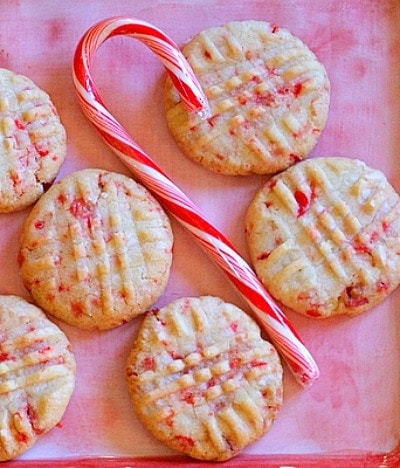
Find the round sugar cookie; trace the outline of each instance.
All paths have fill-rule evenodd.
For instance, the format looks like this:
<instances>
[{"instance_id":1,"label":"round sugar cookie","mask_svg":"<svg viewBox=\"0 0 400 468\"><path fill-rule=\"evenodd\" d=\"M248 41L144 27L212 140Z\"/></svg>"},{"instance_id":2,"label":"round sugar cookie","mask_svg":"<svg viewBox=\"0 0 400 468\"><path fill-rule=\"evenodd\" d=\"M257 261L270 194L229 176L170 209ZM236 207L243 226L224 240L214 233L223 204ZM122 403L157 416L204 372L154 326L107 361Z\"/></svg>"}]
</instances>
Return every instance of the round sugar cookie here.
<instances>
[{"instance_id":1,"label":"round sugar cookie","mask_svg":"<svg viewBox=\"0 0 400 468\"><path fill-rule=\"evenodd\" d=\"M234 175L271 174L278 172L305 158L314 147L326 123L330 99L330 85L325 68L303 42L285 29L266 22L249 20L234 22L204 30L183 47L183 52L204 90L210 105L210 114L206 120L186 111L169 77L166 82L165 93L166 119L171 133L184 153L195 161L215 172Z\"/></svg>"},{"instance_id":2,"label":"round sugar cookie","mask_svg":"<svg viewBox=\"0 0 400 468\"><path fill-rule=\"evenodd\" d=\"M127 382L133 406L140 420L156 438L171 448L197 459L220 461L229 459L267 432L278 414L282 403L282 367L276 350L270 343L262 339L258 325L238 307L211 296L204 296L197 298L181 298L158 310L153 310L145 316L127 363Z\"/></svg>"},{"instance_id":3,"label":"round sugar cookie","mask_svg":"<svg viewBox=\"0 0 400 468\"><path fill-rule=\"evenodd\" d=\"M368 167L363 161L336 157L326 157L304 161L271 178L257 194L249 205L246 217L246 233L251 259L258 276L272 295L286 306L302 314L313 317L327 317L340 314L357 315L377 305L400 284L400 198L381 171Z\"/></svg>"},{"instance_id":4,"label":"round sugar cookie","mask_svg":"<svg viewBox=\"0 0 400 468\"><path fill-rule=\"evenodd\" d=\"M37 200L54 180L65 158L66 152L66 133L55 108L49 96L29 79L25 76L19 75L9 70L0 68L0 213L12 212L23 209Z\"/></svg>"},{"instance_id":5,"label":"round sugar cookie","mask_svg":"<svg viewBox=\"0 0 400 468\"><path fill-rule=\"evenodd\" d=\"M55 324L51 322L39 308L16 296L0 295L0 457L0 461L10 460L20 455L30 448L39 438L58 424L65 412L75 386L75 360L67 337Z\"/></svg>"},{"instance_id":6,"label":"round sugar cookie","mask_svg":"<svg viewBox=\"0 0 400 468\"><path fill-rule=\"evenodd\" d=\"M171 266L173 238L169 219L158 203L146 189L127 176L98 169L85 169L71 174L52 186L39 200L25 222L21 239L19 261L22 279L36 302L47 312L72 325L86 329L110 329L128 321L143 312L157 300L166 287Z\"/></svg>"}]
</instances>

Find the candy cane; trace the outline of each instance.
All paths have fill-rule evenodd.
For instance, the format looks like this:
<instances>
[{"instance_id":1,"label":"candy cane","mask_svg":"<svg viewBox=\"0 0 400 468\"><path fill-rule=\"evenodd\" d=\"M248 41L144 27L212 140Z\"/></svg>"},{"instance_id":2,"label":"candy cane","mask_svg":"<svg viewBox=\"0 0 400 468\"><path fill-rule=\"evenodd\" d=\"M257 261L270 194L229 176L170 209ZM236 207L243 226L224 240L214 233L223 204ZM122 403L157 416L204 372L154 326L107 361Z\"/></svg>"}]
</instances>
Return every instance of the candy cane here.
<instances>
[{"instance_id":1,"label":"candy cane","mask_svg":"<svg viewBox=\"0 0 400 468\"><path fill-rule=\"evenodd\" d=\"M208 222L193 203L134 141L107 109L101 99L91 75L91 68L94 55L102 43L112 36L127 35L136 38L145 44L159 57L170 76L188 112L197 112L204 115L208 114L208 102L192 70L175 43L160 30L150 24L136 19L122 18L111 18L102 21L90 28L81 39L76 49L73 64L73 79L79 102L85 114L109 146L128 167L138 181L151 190L161 203L194 237L211 257L222 269L249 305L290 368L296 379L303 387L311 384L319 375L318 367L293 327L259 281L250 267L221 232Z\"/></svg>"}]
</instances>

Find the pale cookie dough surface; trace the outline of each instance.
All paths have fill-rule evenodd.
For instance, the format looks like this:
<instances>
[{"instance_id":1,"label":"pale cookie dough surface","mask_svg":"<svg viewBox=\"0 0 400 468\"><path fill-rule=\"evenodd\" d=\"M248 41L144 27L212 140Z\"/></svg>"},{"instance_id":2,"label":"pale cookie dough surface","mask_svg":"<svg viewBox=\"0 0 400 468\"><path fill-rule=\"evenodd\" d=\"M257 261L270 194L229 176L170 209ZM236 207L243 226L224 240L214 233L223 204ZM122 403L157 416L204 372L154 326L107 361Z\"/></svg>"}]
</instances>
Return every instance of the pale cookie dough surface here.
<instances>
[{"instance_id":1,"label":"pale cookie dough surface","mask_svg":"<svg viewBox=\"0 0 400 468\"><path fill-rule=\"evenodd\" d=\"M65 412L75 386L75 360L68 340L64 334L55 324L51 322L39 308L18 297L0 295L0 461L9 460L18 456L27 450L43 435L53 428L61 419Z\"/></svg>"},{"instance_id":2,"label":"pale cookie dough surface","mask_svg":"<svg viewBox=\"0 0 400 468\"><path fill-rule=\"evenodd\" d=\"M28 78L5 69L0 69L0 213L12 212L22 209L36 201L44 192L49 184L53 182L65 158L66 152L66 133L55 108L48 94L39 88Z\"/></svg>"},{"instance_id":3,"label":"pale cookie dough surface","mask_svg":"<svg viewBox=\"0 0 400 468\"><path fill-rule=\"evenodd\" d=\"M168 76L165 88L166 117L170 131L185 154L194 160L215 172L235 175L256 173L261 174L272 174L282 170L307 156L315 145L326 123L330 98L330 84L324 67L304 43L285 29L269 23L260 21L244 21L231 23L205 30L191 40L182 50L204 90L209 101L211 113L205 121L196 115L188 114Z\"/></svg>"},{"instance_id":4,"label":"pale cookie dough surface","mask_svg":"<svg viewBox=\"0 0 400 468\"><path fill-rule=\"evenodd\" d=\"M246 220L246 231L251 259L257 274L268 290L276 299L297 312L314 317L327 317L339 314L359 314L377 305L397 287L400 281L400 201L398 195L381 172L367 166L359 160L332 157L311 159L297 164L269 180L257 194L248 208Z\"/></svg>"},{"instance_id":5,"label":"pale cookie dough surface","mask_svg":"<svg viewBox=\"0 0 400 468\"><path fill-rule=\"evenodd\" d=\"M161 309L149 312L145 317L127 363L127 381L134 409L142 422L156 438L175 450L201 460L225 460L234 456L269 430L279 411L282 403L282 368L275 348L260 337L260 330L257 324L239 308L216 297L204 296L197 298L180 298Z\"/></svg>"},{"instance_id":6,"label":"pale cookie dough surface","mask_svg":"<svg viewBox=\"0 0 400 468\"><path fill-rule=\"evenodd\" d=\"M19 261L22 279L36 302L46 311L72 325L87 329L109 329L126 322L143 312L157 300L166 287L171 266L173 237L169 219L158 203L146 189L127 176L98 169L86 169L71 174L52 186L40 199L26 220L21 239Z\"/></svg>"}]
</instances>

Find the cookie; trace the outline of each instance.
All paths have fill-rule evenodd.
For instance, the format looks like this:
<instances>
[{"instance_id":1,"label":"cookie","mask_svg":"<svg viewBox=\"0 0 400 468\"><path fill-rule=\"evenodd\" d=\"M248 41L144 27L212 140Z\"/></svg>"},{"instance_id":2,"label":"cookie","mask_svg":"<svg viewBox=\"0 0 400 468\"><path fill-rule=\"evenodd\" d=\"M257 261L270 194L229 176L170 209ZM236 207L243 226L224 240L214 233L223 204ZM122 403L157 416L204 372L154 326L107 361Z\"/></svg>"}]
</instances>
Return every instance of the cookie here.
<instances>
[{"instance_id":1,"label":"cookie","mask_svg":"<svg viewBox=\"0 0 400 468\"><path fill-rule=\"evenodd\" d=\"M75 360L67 337L55 324L51 322L39 308L18 297L1 295L0 302L0 461L10 460L20 455L30 448L40 437L52 429L60 420L64 414L75 386Z\"/></svg>"},{"instance_id":2,"label":"cookie","mask_svg":"<svg viewBox=\"0 0 400 468\"><path fill-rule=\"evenodd\" d=\"M317 142L326 123L330 98L330 84L325 68L303 42L285 29L266 22L249 20L234 22L205 30L191 40L182 50L204 90L210 105L210 114L207 120L186 111L168 76L165 87L165 102L167 123L171 133L184 153L198 163L215 172L234 175L263 174L274 174L307 157Z\"/></svg>"},{"instance_id":3,"label":"cookie","mask_svg":"<svg viewBox=\"0 0 400 468\"><path fill-rule=\"evenodd\" d=\"M250 204L246 216L246 233L251 259L257 274L268 290L275 298L286 306L302 314L313 317L328 317L341 314L356 315L374 307L390 294L400 284L400 198L381 171L368 167L363 161L336 157L326 157L304 161L271 178L256 195Z\"/></svg>"},{"instance_id":4,"label":"cookie","mask_svg":"<svg viewBox=\"0 0 400 468\"><path fill-rule=\"evenodd\" d=\"M144 319L127 362L127 382L133 406L140 420L156 438L171 448L197 459L223 461L234 456L269 430L279 411L282 403L282 368L275 347L261 338L259 326L238 307L211 296L203 296L198 298L180 298L161 309L149 312Z\"/></svg>"},{"instance_id":5,"label":"cookie","mask_svg":"<svg viewBox=\"0 0 400 468\"><path fill-rule=\"evenodd\" d=\"M125 175L97 169L85 169L71 174L55 184L45 193L33 208L24 225L21 239L19 259L20 271L24 284L35 300L45 311L66 322L79 328L105 330L122 324L142 313L159 298L166 286L171 266L173 238L169 219L158 203L146 189Z\"/></svg>"},{"instance_id":6,"label":"cookie","mask_svg":"<svg viewBox=\"0 0 400 468\"><path fill-rule=\"evenodd\" d=\"M6 69L0 69L0 213L14 212L22 209L30 205L40 197L55 178L65 158L66 152L66 133L55 108L48 94L34 84L30 79Z\"/></svg>"}]
</instances>

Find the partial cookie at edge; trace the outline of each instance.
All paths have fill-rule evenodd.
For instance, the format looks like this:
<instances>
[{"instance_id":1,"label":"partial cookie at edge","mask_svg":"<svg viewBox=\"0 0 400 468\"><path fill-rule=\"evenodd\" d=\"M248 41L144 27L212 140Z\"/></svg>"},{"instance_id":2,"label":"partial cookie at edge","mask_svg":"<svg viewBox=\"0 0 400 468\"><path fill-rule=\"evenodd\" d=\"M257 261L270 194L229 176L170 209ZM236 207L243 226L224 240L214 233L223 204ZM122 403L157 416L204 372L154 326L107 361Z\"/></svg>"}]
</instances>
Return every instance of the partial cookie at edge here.
<instances>
[{"instance_id":1,"label":"partial cookie at edge","mask_svg":"<svg viewBox=\"0 0 400 468\"><path fill-rule=\"evenodd\" d=\"M62 331L48 319L40 309L19 297L0 295L0 319L1 325L0 336L0 460L5 461L17 457L33 446L38 439L57 425L65 412L75 386L75 377L76 365L69 341Z\"/></svg>"},{"instance_id":2,"label":"partial cookie at edge","mask_svg":"<svg viewBox=\"0 0 400 468\"><path fill-rule=\"evenodd\" d=\"M66 156L66 133L55 108L48 94L41 89L28 78L5 69L0 69L0 213L6 213L20 210L34 203L54 180Z\"/></svg>"}]
</instances>

